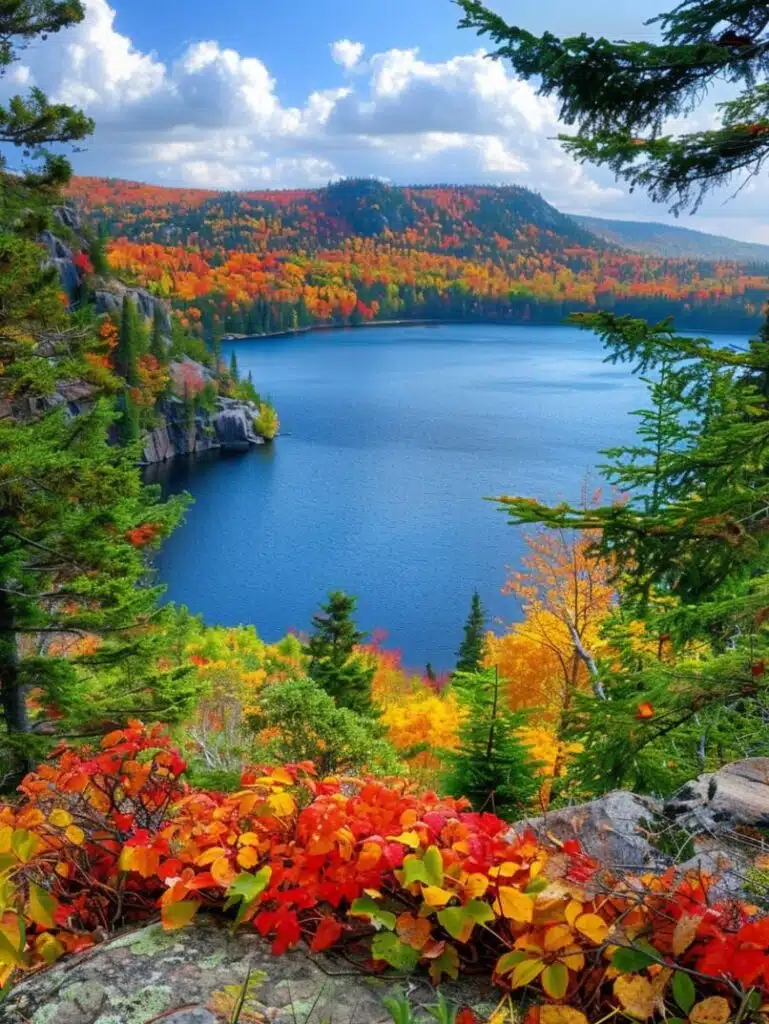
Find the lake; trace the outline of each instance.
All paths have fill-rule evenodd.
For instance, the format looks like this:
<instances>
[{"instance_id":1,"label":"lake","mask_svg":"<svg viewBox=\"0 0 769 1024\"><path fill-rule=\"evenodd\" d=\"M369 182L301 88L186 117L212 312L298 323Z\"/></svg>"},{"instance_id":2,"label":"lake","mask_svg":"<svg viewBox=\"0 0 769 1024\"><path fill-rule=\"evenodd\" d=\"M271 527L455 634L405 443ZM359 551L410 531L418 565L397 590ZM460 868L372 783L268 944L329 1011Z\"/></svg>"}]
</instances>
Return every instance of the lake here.
<instances>
[{"instance_id":1,"label":"lake","mask_svg":"<svg viewBox=\"0 0 769 1024\"><path fill-rule=\"evenodd\" d=\"M149 471L169 491L189 490L195 500L184 524L168 541L155 561L170 598L219 625L253 624L264 639L277 640L290 629L306 630L314 610L330 589L343 589L359 597L359 624L367 630L383 628L409 667L451 668L474 587L479 590L491 618L513 622L519 615L515 600L500 593L507 565L518 566L525 547L521 534L485 496L505 493L577 501L588 474L595 485L599 449L631 439L635 421L627 414L644 404L644 390L625 367L605 364L603 347L593 335L570 327L457 326L372 328L321 332L288 338L242 341L225 346L226 360L234 349L242 376L251 371L256 386L277 405L284 433L275 443L242 455L176 461ZM719 344L745 344L744 337L719 336Z\"/></svg>"}]
</instances>

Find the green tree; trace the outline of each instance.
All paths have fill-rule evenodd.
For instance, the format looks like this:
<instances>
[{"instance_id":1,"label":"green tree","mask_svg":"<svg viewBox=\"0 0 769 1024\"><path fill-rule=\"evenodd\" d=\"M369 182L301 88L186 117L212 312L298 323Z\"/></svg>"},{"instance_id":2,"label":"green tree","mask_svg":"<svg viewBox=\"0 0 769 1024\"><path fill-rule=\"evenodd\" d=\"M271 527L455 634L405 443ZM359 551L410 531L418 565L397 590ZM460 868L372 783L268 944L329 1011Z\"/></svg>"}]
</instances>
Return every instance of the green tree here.
<instances>
[{"instance_id":1,"label":"green tree","mask_svg":"<svg viewBox=\"0 0 769 1024\"><path fill-rule=\"evenodd\" d=\"M232 381L235 385L240 379L237 358L235 352L233 351L230 356L229 369L229 375Z\"/></svg>"},{"instance_id":2,"label":"green tree","mask_svg":"<svg viewBox=\"0 0 769 1024\"><path fill-rule=\"evenodd\" d=\"M123 378L129 387L135 387L139 385L138 360L140 354L141 338L141 329L140 316L135 302L130 296L125 295L122 305L118 342L114 356L115 371Z\"/></svg>"},{"instance_id":3,"label":"green tree","mask_svg":"<svg viewBox=\"0 0 769 1024\"><path fill-rule=\"evenodd\" d=\"M466 13L460 25L489 35L498 48L493 56L509 60L520 77L537 79L540 93L560 100L560 119L578 129L575 135L561 137L568 151L580 160L605 165L633 186L645 189L655 200L673 204L675 210L698 206L709 190L728 181L736 174L758 174L769 152L769 4L752 0L685 0L672 10L646 23L660 27L661 42L640 41L616 42L584 34L562 39L548 32L540 36L507 23L477 0L456 0ZM665 135L665 120L690 115L715 83L724 81L743 91L717 106L721 122L712 129Z\"/></svg>"},{"instance_id":4,"label":"green tree","mask_svg":"<svg viewBox=\"0 0 769 1024\"><path fill-rule=\"evenodd\" d=\"M108 236L105 224L100 220L95 237L92 240L89 247L89 257L95 273L105 276L109 275L110 269L107 253Z\"/></svg>"},{"instance_id":5,"label":"green tree","mask_svg":"<svg viewBox=\"0 0 769 1024\"><path fill-rule=\"evenodd\" d=\"M467 797L477 811L487 811L508 818L519 815L529 807L538 789L536 774L537 765L517 733L525 721L525 716L510 710L504 698L503 685L497 669L474 673L455 673L451 682L467 715L460 729L458 750L445 755L451 768L445 780L446 790L453 795Z\"/></svg>"},{"instance_id":6,"label":"green tree","mask_svg":"<svg viewBox=\"0 0 769 1024\"><path fill-rule=\"evenodd\" d=\"M471 601L471 608L464 629L464 638L457 652L456 672L472 673L480 671L483 665L485 650L486 616L478 591L474 591Z\"/></svg>"},{"instance_id":7,"label":"green tree","mask_svg":"<svg viewBox=\"0 0 769 1024\"><path fill-rule=\"evenodd\" d=\"M152 327L149 345L149 351L158 361L162 365L166 365L169 360L169 351L164 332L164 320L162 307L159 301L156 301L154 305Z\"/></svg>"},{"instance_id":8,"label":"green tree","mask_svg":"<svg viewBox=\"0 0 769 1024\"><path fill-rule=\"evenodd\" d=\"M312 623L314 631L305 647L305 653L309 659L308 674L336 701L337 705L361 714L372 714L371 689L375 668L355 650L366 640L366 634L358 630L353 617L357 600L341 591L334 591L329 594L328 602L321 605L321 611L313 616Z\"/></svg>"},{"instance_id":9,"label":"green tree","mask_svg":"<svg viewBox=\"0 0 769 1024\"><path fill-rule=\"evenodd\" d=\"M52 143L69 143L83 139L93 131L93 122L79 111L65 104L50 104L41 89L32 88L26 96L13 95L5 106L0 105L0 142L46 157L44 169L37 179L37 184L62 182L69 176L69 165L64 157L47 155L42 148ZM0 80L4 77L11 66L20 59L20 53L26 46L84 20L84 6L79 0L0 0ZM5 158L0 153L0 173L5 164ZM0 188L0 214L3 202Z\"/></svg>"},{"instance_id":10,"label":"green tree","mask_svg":"<svg viewBox=\"0 0 769 1024\"><path fill-rule=\"evenodd\" d=\"M376 774L395 774L403 770L392 747L382 739L377 726L370 716L357 714L348 708L340 707L320 683L310 679L299 679L265 687L259 694L259 712L251 718L251 726L258 732L268 729L272 737L264 750L258 753L262 759L294 762L309 760L314 763L322 775L343 772L360 772L365 769Z\"/></svg>"}]
</instances>

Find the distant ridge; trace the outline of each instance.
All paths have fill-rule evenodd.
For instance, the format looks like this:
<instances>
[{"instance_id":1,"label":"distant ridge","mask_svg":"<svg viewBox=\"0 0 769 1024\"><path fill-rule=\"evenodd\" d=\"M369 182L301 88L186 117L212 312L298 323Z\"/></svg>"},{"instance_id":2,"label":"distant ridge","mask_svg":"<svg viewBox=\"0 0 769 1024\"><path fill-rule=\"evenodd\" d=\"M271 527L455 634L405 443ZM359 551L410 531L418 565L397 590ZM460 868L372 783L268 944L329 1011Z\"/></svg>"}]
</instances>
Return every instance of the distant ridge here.
<instances>
[{"instance_id":1,"label":"distant ridge","mask_svg":"<svg viewBox=\"0 0 769 1024\"><path fill-rule=\"evenodd\" d=\"M769 244L751 243L677 226L654 222L641 222L598 218L573 215L573 220L605 241L632 251L663 257L711 260L733 260L742 262L769 264Z\"/></svg>"}]
</instances>

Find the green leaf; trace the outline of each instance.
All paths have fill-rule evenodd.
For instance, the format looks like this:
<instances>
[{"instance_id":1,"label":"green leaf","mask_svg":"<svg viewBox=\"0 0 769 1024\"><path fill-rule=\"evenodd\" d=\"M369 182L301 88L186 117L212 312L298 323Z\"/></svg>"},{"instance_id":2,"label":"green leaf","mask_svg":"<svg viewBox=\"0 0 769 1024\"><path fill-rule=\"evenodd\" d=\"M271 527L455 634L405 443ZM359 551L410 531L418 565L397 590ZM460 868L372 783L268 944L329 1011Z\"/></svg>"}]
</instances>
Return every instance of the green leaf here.
<instances>
[{"instance_id":1,"label":"green leaf","mask_svg":"<svg viewBox=\"0 0 769 1024\"><path fill-rule=\"evenodd\" d=\"M503 955L497 962L495 969L496 974L503 976L511 973L516 966L526 959L528 955L525 951L517 950Z\"/></svg>"},{"instance_id":2,"label":"green leaf","mask_svg":"<svg viewBox=\"0 0 769 1024\"><path fill-rule=\"evenodd\" d=\"M484 901L479 899L473 899L464 908L468 916L477 924L483 924L495 919L495 915L490 905Z\"/></svg>"},{"instance_id":3,"label":"green leaf","mask_svg":"<svg viewBox=\"0 0 769 1024\"><path fill-rule=\"evenodd\" d=\"M624 973L632 973L642 970L658 960L658 955L654 952L650 955L642 949L621 948L616 950L612 958L612 966Z\"/></svg>"},{"instance_id":4,"label":"green leaf","mask_svg":"<svg viewBox=\"0 0 769 1024\"><path fill-rule=\"evenodd\" d=\"M551 882L544 876L539 876L531 881L525 888L524 892L529 895L532 894L537 894L545 890Z\"/></svg>"},{"instance_id":5,"label":"green leaf","mask_svg":"<svg viewBox=\"0 0 769 1024\"><path fill-rule=\"evenodd\" d=\"M556 961L548 966L542 973L541 980L543 989L547 995L554 999L562 999L565 995L568 988L569 980L569 972L567 967L562 963Z\"/></svg>"},{"instance_id":6,"label":"green leaf","mask_svg":"<svg viewBox=\"0 0 769 1024\"><path fill-rule=\"evenodd\" d=\"M353 901L349 912L350 916L369 917L376 928L384 927L391 931L395 928L396 920L395 914L384 910L369 896L360 897Z\"/></svg>"},{"instance_id":7,"label":"green leaf","mask_svg":"<svg viewBox=\"0 0 769 1024\"><path fill-rule=\"evenodd\" d=\"M673 995L678 1006L685 1014L689 1014L696 1000L696 991L695 986L690 975L681 971L676 971L672 980L672 989Z\"/></svg>"},{"instance_id":8,"label":"green leaf","mask_svg":"<svg viewBox=\"0 0 769 1024\"><path fill-rule=\"evenodd\" d=\"M30 881L29 890L29 897L27 907L27 912L32 921L44 928L51 928L55 925L54 914L58 906L57 902L48 891Z\"/></svg>"},{"instance_id":9,"label":"green leaf","mask_svg":"<svg viewBox=\"0 0 769 1024\"><path fill-rule=\"evenodd\" d=\"M385 961L395 968L402 971L410 971L415 968L420 958L420 953L404 943L395 935L390 932L384 932L374 937L372 944L372 956L376 959Z\"/></svg>"},{"instance_id":10,"label":"green leaf","mask_svg":"<svg viewBox=\"0 0 769 1024\"><path fill-rule=\"evenodd\" d=\"M227 900L225 905L227 909L240 899L240 904L234 922L234 927L238 926L245 918L255 902L268 886L272 875L272 870L271 866L265 866L254 874L243 872L236 877L227 891Z\"/></svg>"},{"instance_id":11,"label":"green leaf","mask_svg":"<svg viewBox=\"0 0 769 1024\"><path fill-rule=\"evenodd\" d=\"M431 884L428 877L427 867L423 861L415 857L405 859L402 870L404 875L403 884L408 885L418 882L425 884Z\"/></svg>"},{"instance_id":12,"label":"green leaf","mask_svg":"<svg viewBox=\"0 0 769 1024\"><path fill-rule=\"evenodd\" d=\"M427 880L427 884L442 887L444 878L443 863L442 857L440 851L436 846L432 845L425 851L422 863L423 863Z\"/></svg>"}]
</instances>

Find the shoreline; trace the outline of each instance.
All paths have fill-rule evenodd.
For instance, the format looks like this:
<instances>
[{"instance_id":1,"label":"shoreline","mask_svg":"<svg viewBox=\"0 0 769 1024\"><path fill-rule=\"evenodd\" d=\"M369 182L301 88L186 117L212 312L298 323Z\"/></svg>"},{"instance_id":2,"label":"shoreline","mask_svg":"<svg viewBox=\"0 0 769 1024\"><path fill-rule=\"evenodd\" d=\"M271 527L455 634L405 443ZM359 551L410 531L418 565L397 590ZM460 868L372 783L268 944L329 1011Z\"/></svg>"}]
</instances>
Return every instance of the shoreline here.
<instances>
[{"instance_id":1,"label":"shoreline","mask_svg":"<svg viewBox=\"0 0 769 1024\"><path fill-rule=\"evenodd\" d=\"M548 322L527 322L503 320L485 320L473 321L454 319L442 320L419 318L421 319L404 319L368 321L357 324L315 324L297 328L262 334L227 334L220 339L222 344L243 341L257 341L278 338L289 338L313 333L355 330L368 328L403 327L474 326L513 327L527 328L534 327L579 327L563 320ZM717 335L728 336L742 332L713 329L699 328L694 329L680 328L677 333L696 336Z\"/></svg>"}]
</instances>

